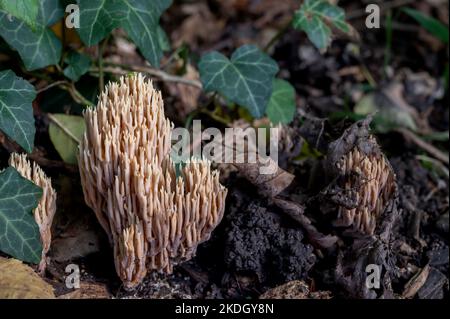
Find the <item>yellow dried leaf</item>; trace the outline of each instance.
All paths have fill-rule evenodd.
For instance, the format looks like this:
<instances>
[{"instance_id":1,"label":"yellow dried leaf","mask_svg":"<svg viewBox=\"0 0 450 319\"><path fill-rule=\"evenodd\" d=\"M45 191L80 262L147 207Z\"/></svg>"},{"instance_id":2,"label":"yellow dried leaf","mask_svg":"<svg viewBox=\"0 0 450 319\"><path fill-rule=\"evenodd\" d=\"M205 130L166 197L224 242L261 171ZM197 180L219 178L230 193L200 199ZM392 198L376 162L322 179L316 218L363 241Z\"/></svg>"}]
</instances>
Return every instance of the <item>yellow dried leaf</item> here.
<instances>
[{"instance_id":1,"label":"yellow dried leaf","mask_svg":"<svg viewBox=\"0 0 450 319\"><path fill-rule=\"evenodd\" d=\"M52 286L47 283L38 275L34 272L32 268L15 259L9 259L0 257L0 299L51 299L55 298Z\"/></svg>"}]
</instances>

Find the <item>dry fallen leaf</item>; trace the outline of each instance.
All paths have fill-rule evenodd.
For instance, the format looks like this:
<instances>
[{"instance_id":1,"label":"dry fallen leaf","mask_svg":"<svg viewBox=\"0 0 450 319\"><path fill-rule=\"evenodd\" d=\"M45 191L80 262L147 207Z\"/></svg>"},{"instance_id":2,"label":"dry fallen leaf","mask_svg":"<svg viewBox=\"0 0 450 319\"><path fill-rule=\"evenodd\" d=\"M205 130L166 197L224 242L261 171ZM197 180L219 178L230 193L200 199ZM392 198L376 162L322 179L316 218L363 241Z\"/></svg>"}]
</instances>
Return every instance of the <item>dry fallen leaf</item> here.
<instances>
[{"instance_id":1,"label":"dry fallen leaf","mask_svg":"<svg viewBox=\"0 0 450 319\"><path fill-rule=\"evenodd\" d=\"M0 257L0 299L51 299L55 298L52 286L45 282L39 275L34 272L32 268L15 259L11 259Z\"/></svg>"},{"instance_id":2,"label":"dry fallen leaf","mask_svg":"<svg viewBox=\"0 0 450 319\"><path fill-rule=\"evenodd\" d=\"M217 42L222 34L223 29L225 26L225 21L214 16L206 3L195 3L191 4L186 4L181 6L183 13L189 15L173 33L171 37L173 42L174 47L179 47L186 43L194 50L201 46L204 43L209 43L213 44Z\"/></svg>"},{"instance_id":3,"label":"dry fallen leaf","mask_svg":"<svg viewBox=\"0 0 450 319\"><path fill-rule=\"evenodd\" d=\"M180 83L173 83L167 82L166 85L169 91L171 96L178 97L181 103L176 103L175 107L177 111L180 118L184 118L190 113L196 109L198 105L198 99L201 93L201 89L196 87L187 85ZM198 71L189 63L186 67L186 72L183 77L190 80L199 80L200 78Z\"/></svg>"}]
</instances>

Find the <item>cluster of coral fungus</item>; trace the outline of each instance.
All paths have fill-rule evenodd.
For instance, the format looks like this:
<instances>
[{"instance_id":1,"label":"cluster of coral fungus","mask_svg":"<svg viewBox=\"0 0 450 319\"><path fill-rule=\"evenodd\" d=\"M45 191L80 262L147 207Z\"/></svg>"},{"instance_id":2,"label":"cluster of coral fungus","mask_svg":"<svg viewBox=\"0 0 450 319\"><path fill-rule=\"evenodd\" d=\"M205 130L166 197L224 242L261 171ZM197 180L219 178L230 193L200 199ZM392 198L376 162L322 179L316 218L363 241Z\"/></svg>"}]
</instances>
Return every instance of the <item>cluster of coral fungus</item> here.
<instances>
[{"instance_id":1,"label":"cluster of coral fungus","mask_svg":"<svg viewBox=\"0 0 450 319\"><path fill-rule=\"evenodd\" d=\"M43 193L38 205L34 210L34 217L40 232L42 247L42 255L39 267L40 273L44 272L47 263L46 256L50 248L51 240L51 226L56 210L56 193L52 186L51 179L47 177L40 167L35 163L31 164L27 159L25 154L12 153L9 159L9 165L15 168L21 176L31 181L41 188Z\"/></svg>"},{"instance_id":2,"label":"cluster of coral fungus","mask_svg":"<svg viewBox=\"0 0 450 319\"><path fill-rule=\"evenodd\" d=\"M352 199L351 204L339 205L337 219L334 224L341 227L348 227L350 232L368 235L373 235L382 214L390 207L389 205L397 196L397 189L395 175L389 162L381 151L375 137L370 135L368 126L370 122L370 118L353 125L344 133L342 137L331 144L329 150L329 157L337 171L339 187Z\"/></svg>"},{"instance_id":3,"label":"cluster of coral fungus","mask_svg":"<svg viewBox=\"0 0 450 319\"><path fill-rule=\"evenodd\" d=\"M160 92L155 90L151 82L147 81L140 74L121 78L119 83L110 83L101 95L97 107L89 109L83 114L88 128L80 145L79 164L82 183L86 202L94 211L99 221L107 233L114 248L116 270L126 288L132 288L141 282L148 270L160 270L170 273L174 264L192 257L195 253L198 244L208 239L211 233L223 216L227 191L219 182L218 172L211 170L209 161L193 160L182 165L181 173L177 171L170 157L172 123L165 117L162 97Z\"/></svg>"},{"instance_id":4,"label":"cluster of coral fungus","mask_svg":"<svg viewBox=\"0 0 450 319\"><path fill-rule=\"evenodd\" d=\"M348 178L345 183L345 190L350 191L357 189L355 193L357 207L349 209L350 208L340 207L338 217L343 225L351 225L362 233L373 234L376 227L376 222L383 212L387 202L390 200L394 190L394 177L384 156L366 156L357 149L353 149L338 165L342 168L343 172L346 176L350 176L355 173L363 177L363 183L359 179L357 183L352 182L353 178Z\"/></svg>"}]
</instances>

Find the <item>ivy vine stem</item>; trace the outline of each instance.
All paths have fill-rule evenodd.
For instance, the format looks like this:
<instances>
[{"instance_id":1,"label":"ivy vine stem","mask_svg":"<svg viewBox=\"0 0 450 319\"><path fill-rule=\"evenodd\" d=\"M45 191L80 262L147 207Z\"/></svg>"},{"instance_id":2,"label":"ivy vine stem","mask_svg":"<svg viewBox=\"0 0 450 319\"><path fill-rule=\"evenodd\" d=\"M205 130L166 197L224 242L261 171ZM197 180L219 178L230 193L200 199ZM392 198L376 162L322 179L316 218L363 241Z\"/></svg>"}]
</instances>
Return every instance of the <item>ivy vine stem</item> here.
<instances>
[{"instance_id":1,"label":"ivy vine stem","mask_svg":"<svg viewBox=\"0 0 450 319\"><path fill-rule=\"evenodd\" d=\"M195 87L199 89L203 89L202 83L198 80L194 80L188 79L184 77L173 75L159 69L154 68L147 66L138 66L122 64L118 64L105 61L104 62L103 72L118 75L125 75L131 72L139 72L154 76L163 81L168 82L178 83ZM92 72L100 72L99 67L94 67L89 70Z\"/></svg>"},{"instance_id":2,"label":"ivy vine stem","mask_svg":"<svg viewBox=\"0 0 450 319\"><path fill-rule=\"evenodd\" d=\"M104 87L104 69L103 56L106 46L108 42L109 36L105 38L99 46L98 49L98 59L99 79L99 91L102 91Z\"/></svg>"},{"instance_id":3,"label":"ivy vine stem","mask_svg":"<svg viewBox=\"0 0 450 319\"><path fill-rule=\"evenodd\" d=\"M268 52L273 45L284 35L292 24L293 20L293 18L291 18L287 23L283 25L271 39L264 48L264 52Z\"/></svg>"}]
</instances>

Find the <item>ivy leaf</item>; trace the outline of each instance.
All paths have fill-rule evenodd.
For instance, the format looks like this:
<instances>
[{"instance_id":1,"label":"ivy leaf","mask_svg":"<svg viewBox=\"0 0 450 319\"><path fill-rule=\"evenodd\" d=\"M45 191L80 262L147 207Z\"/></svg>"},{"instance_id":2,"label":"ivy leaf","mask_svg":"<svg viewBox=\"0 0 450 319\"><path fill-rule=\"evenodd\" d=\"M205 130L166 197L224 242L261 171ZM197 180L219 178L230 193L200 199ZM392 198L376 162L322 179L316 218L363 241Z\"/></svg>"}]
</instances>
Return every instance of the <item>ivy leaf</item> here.
<instances>
[{"instance_id":1,"label":"ivy leaf","mask_svg":"<svg viewBox=\"0 0 450 319\"><path fill-rule=\"evenodd\" d=\"M32 210L37 206L42 194L42 189L23 177L13 168L9 167L0 174L0 250L20 260L32 263L39 263L42 251L42 245L40 241L40 235L39 228L33 217Z\"/></svg>"},{"instance_id":2,"label":"ivy leaf","mask_svg":"<svg viewBox=\"0 0 450 319\"><path fill-rule=\"evenodd\" d=\"M111 31L117 27L122 27L131 39L137 46L148 61L154 66L158 66L163 53L164 48L161 42L161 32L159 24L160 16L171 4L172 0L78 0L80 7L80 28L78 31L80 37L86 45L91 46L96 44L107 36Z\"/></svg>"},{"instance_id":3,"label":"ivy leaf","mask_svg":"<svg viewBox=\"0 0 450 319\"><path fill-rule=\"evenodd\" d=\"M0 34L11 47L17 50L27 70L33 70L56 64L59 62L62 46L58 38L48 26L55 22L63 13L58 0L42 0L40 3L35 30L33 30L23 22L16 19L10 20L5 12L0 12Z\"/></svg>"},{"instance_id":4,"label":"ivy leaf","mask_svg":"<svg viewBox=\"0 0 450 319\"><path fill-rule=\"evenodd\" d=\"M70 52L65 61L68 65L64 70L64 75L75 82L78 81L80 77L86 73L89 69L91 62L88 56L74 51Z\"/></svg>"},{"instance_id":5,"label":"ivy leaf","mask_svg":"<svg viewBox=\"0 0 450 319\"><path fill-rule=\"evenodd\" d=\"M38 17L38 21L39 19L40 23L49 27L53 25L64 16L64 9L59 0L41 0L40 3L41 5L40 14Z\"/></svg>"},{"instance_id":6,"label":"ivy leaf","mask_svg":"<svg viewBox=\"0 0 450 319\"><path fill-rule=\"evenodd\" d=\"M71 164L77 164L78 145L85 131L85 120L80 116L61 114L48 114L51 121L49 127L49 135L52 142L64 162Z\"/></svg>"},{"instance_id":7,"label":"ivy leaf","mask_svg":"<svg viewBox=\"0 0 450 319\"><path fill-rule=\"evenodd\" d=\"M127 16L122 20L121 25L135 44L136 44L146 59L153 65L157 67L163 54L163 48L161 45L161 35L159 30L159 20L162 13L171 3L171 1L162 0L154 1L132 0L126 0L122 2L127 6Z\"/></svg>"},{"instance_id":8,"label":"ivy leaf","mask_svg":"<svg viewBox=\"0 0 450 319\"><path fill-rule=\"evenodd\" d=\"M33 112L31 104L35 97L36 93L33 86L23 79L18 77L10 70L0 71L0 129L7 135L14 140L28 152L31 152L33 148L35 130Z\"/></svg>"},{"instance_id":9,"label":"ivy leaf","mask_svg":"<svg viewBox=\"0 0 450 319\"><path fill-rule=\"evenodd\" d=\"M200 76L203 86L206 91L216 91L223 95L228 99L246 108L253 116L258 118L263 116L266 110L272 91L273 80L275 75L278 71L278 67L275 61L256 47L252 45L246 45L237 49L232 55L230 60L219 52L212 52L205 55L201 58L199 65Z\"/></svg>"},{"instance_id":10,"label":"ivy leaf","mask_svg":"<svg viewBox=\"0 0 450 319\"><path fill-rule=\"evenodd\" d=\"M296 109L295 96L295 90L293 86L288 82L284 80L279 79L275 79L273 83L273 91L267 108L266 113L272 123L275 124L281 123L286 124L290 123L293 119L295 114Z\"/></svg>"},{"instance_id":11,"label":"ivy leaf","mask_svg":"<svg viewBox=\"0 0 450 319\"><path fill-rule=\"evenodd\" d=\"M30 28L34 30L36 26L36 19L38 14L39 2L38 0L0 0L0 9L3 10L9 14L26 23Z\"/></svg>"},{"instance_id":12,"label":"ivy leaf","mask_svg":"<svg viewBox=\"0 0 450 319\"><path fill-rule=\"evenodd\" d=\"M159 44L163 52L167 52L171 50L171 47L170 40L167 34L161 26L158 26L157 31Z\"/></svg>"},{"instance_id":13,"label":"ivy leaf","mask_svg":"<svg viewBox=\"0 0 450 319\"><path fill-rule=\"evenodd\" d=\"M330 26L336 28L345 33L349 33L351 31L351 27L346 23L344 10L332 4L325 0L306 0L299 10L294 14L293 24L294 28L305 31L312 43L319 49L325 49L330 44L332 31L331 31Z\"/></svg>"},{"instance_id":14,"label":"ivy leaf","mask_svg":"<svg viewBox=\"0 0 450 319\"><path fill-rule=\"evenodd\" d=\"M77 31L82 41L88 46L93 46L102 40L114 29L119 26L119 22L124 16L123 0L77 0L80 8L80 27Z\"/></svg>"},{"instance_id":15,"label":"ivy leaf","mask_svg":"<svg viewBox=\"0 0 450 319\"><path fill-rule=\"evenodd\" d=\"M449 42L449 32L448 27L438 20L432 17L428 16L421 12L417 10L409 8L403 8L402 10L411 17L417 21L420 25L434 36L446 44Z\"/></svg>"}]
</instances>

